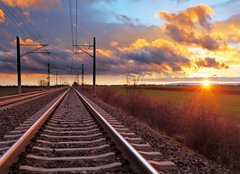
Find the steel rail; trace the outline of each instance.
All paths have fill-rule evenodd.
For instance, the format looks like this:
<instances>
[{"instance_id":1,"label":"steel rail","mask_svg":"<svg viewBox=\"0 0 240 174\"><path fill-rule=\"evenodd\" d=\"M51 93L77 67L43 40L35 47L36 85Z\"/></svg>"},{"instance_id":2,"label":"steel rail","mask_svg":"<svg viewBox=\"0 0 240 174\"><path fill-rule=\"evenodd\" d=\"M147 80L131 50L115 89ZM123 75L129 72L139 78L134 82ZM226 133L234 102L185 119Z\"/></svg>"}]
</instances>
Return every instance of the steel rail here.
<instances>
[{"instance_id":1,"label":"steel rail","mask_svg":"<svg viewBox=\"0 0 240 174\"><path fill-rule=\"evenodd\" d=\"M0 98L1 99L4 101L0 101L0 107L10 104L18 102L29 99L35 97L49 93L54 91L55 90L43 90L45 91L40 91L24 95L19 96L11 97L10 96L5 98ZM56 91L59 90L61 89L57 89ZM5 99L7 100L4 100Z\"/></svg>"},{"instance_id":2,"label":"steel rail","mask_svg":"<svg viewBox=\"0 0 240 174\"><path fill-rule=\"evenodd\" d=\"M19 155L29 143L34 136L42 125L43 125L46 120L53 112L59 105L67 93L70 89L69 87L57 100L39 119L22 135L19 139L0 159L0 168L1 174L3 174L8 173L9 169L9 168L13 163L17 161Z\"/></svg>"},{"instance_id":3,"label":"steel rail","mask_svg":"<svg viewBox=\"0 0 240 174\"><path fill-rule=\"evenodd\" d=\"M13 94L5 96L0 97L0 101L3 100L12 99L10 98L20 97L24 96L38 93L43 92L48 92L60 89L63 89L61 88L56 89L58 88L53 88L51 89L46 89L35 91L28 92L19 94Z\"/></svg>"},{"instance_id":4,"label":"steel rail","mask_svg":"<svg viewBox=\"0 0 240 174\"><path fill-rule=\"evenodd\" d=\"M82 101L91 114L95 117L98 121L115 143L118 148L120 149L124 156L125 157L130 161L130 166L139 173L144 174L159 174L159 173L152 165L148 163L146 159L141 155L123 138L106 120L85 98L82 94L81 94L74 88L73 88L79 96Z\"/></svg>"},{"instance_id":5,"label":"steel rail","mask_svg":"<svg viewBox=\"0 0 240 174\"><path fill-rule=\"evenodd\" d=\"M0 97L0 100L4 100L13 98L18 97L29 95L34 94L40 92L49 91L51 90L39 90L41 91L36 91L28 92L20 94L14 94Z\"/></svg>"}]
</instances>

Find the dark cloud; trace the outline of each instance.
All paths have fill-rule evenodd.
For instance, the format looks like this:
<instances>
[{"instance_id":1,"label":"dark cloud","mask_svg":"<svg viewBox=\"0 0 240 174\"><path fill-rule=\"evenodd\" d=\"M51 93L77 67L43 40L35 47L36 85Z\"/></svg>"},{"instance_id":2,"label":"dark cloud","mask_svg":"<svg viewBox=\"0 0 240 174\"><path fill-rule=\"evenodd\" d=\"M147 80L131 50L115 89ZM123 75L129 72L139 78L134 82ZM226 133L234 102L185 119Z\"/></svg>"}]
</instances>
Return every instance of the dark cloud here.
<instances>
[{"instance_id":1,"label":"dark cloud","mask_svg":"<svg viewBox=\"0 0 240 174\"><path fill-rule=\"evenodd\" d=\"M180 3L188 2L190 0L173 0L171 1L175 1L179 4Z\"/></svg>"},{"instance_id":2,"label":"dark cloud","mask_svg":"<svg viewBox=\"0 0 240 174\"><path fill-rule=\"evenodd\" d=\"M140 20L138 19L133 19L125 15L118 15L117 14L116 19L120 21L124 24L131 25L140 25Z\"/></svg>"},{"instance_id":3,"label":"dark cloud","mask_svg":"<svg viewBox=\"0 0 240 174\"><path fill-rule=\"evenodd\" d=\"M229 0L225 2L221 5L226 4L224 5L228 4L232 4L231 5L236 3L240 3L240 1L238 0Z\"/></svg>"},{"instance_id":4,"label":"dark cloud","mask_svg":"<svg viewBox=\"0 0 240 174\"><path fill-rule=\"evenodd\" d=\"M111 3L115 1L116 0L84 0L84 2L92 4L91 3L103 2L107 3Z\"/></svg>"},{"instance_id":5,"label":"dark cloud","mask_svg":"<svg viewBox=\"0 0 240 174\"><path fill-rule=\"evenodd\" d=\"M92 3L103 2L111 4L112 3L116 1L117 0L82 0L87 3ZM128 2L133 3L137 3L143 0L128 0L127 4Z\"/></svg>"},{"instance_id":6,"label":"dark cloud","mask_svg":"<svg viewBox=\"0 0 240 174\"><path fill-rule=\"evenodd\" d=\"M172 50L168 50L164 48L149 47L145 47L138 50L136 50L124 53L123 54L130 59L135 61L142 65L159 65L159 71L163 70L180 71L181 71L183 66L189 66L190 64L190 60L180 55L178 55Z\"/></svg>"},{"instance_id":7,"label":"dark cloud","mask_svg":"<svg viewBox=\"0 0 240 174\"><path fill-rule=\"evenodd\" d=\"M211 58L207 57L203 59L200 59L196 60L195 64L196 62L196 64L199 68L203 67L212 68L221 69L225 69L229 68L229 66L223 63L221 63L214 58Z\"/></svg>"}]
</instances>

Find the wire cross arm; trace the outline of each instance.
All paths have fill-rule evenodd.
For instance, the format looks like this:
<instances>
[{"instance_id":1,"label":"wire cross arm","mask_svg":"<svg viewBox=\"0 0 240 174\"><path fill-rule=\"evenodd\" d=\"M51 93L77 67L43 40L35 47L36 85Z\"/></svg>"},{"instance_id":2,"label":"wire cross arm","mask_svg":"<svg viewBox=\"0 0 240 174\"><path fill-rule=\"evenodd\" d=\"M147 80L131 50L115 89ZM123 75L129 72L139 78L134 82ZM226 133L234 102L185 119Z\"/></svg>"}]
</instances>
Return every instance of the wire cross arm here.
<instances>
[{"instance_id":1,"label":"wire cross arm","mask_svg":"<svg viewBox=\"0 0 240 174\"><path fill-rule=\"evenodd\" d=\"M93 57L93 55L92 55L80 47L79 46L79 50L80 50L84 53L91 57L92 59ZM74 53L78 54L80 53L76 52Z\"/></svg>"},{"instance_id":2,"label":"wire cross arm","mask_svg":"<svg viewBox=\"0 0 240 174\"><path fill-rule=\"evenodd\" d=\"M74 47L93 47L95 45L83 44L76 44L78 45L73 44Z\"/></svg>"},{"instance_id":3,"label":"wire cross arm","mask_svg":"<svg viewBox=\"0 0 240 174\"><path fill-rule=\"evenodd\" d=\"M49 44L45 44L45 45L39 47L32 50L21 55L21 57L25 56L29 54L37 53L48 54L52 54L48 51L43 51L39 52L38 50L42 49L42 48L47 46Z\"/></svg>"}]
</instances>

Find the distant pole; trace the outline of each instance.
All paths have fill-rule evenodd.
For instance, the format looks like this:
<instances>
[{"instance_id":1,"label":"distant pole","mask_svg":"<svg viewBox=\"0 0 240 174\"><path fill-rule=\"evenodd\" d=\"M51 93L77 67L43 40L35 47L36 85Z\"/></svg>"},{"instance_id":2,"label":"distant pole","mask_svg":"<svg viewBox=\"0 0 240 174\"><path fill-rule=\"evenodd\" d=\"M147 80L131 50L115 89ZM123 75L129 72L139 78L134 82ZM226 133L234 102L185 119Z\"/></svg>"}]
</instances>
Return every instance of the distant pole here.
<instances>
[{"instance_id":1,"label":"distant pole","mask_svg":"<svg viewBox=\"0 0 240 174\"><path fill-rule=\"evenodd\" d=\"M56 87L58 83L57 78L58 73L56 71Z\"/></svg>"},{"instance_id":2,"label":"distant pole","mask_svg":"<svg viewBox=\"0 0 240 174\"><path fill-rule=\"evenodd\" d=\"M16 41L17 47L17 74L18 88L18 94L21 94L22 93L21 80L21 63L20 48L20 40L18 36L16 37L17 43Z\"/></svg>"},{"instance_id":3,"label":"distant pole","mask_svg":"<svg viewBox=\"0 0 240 174\"><path fill-rule=\"evenodd\" d=\"M78 13L77 9L78 5L77 4L77 0L76 1L76 43L75 43L77 46L77 35L78 25L77 21L79 21L77 19L78 15L77 11Z\"/></svg>"},{"instance_id":4,"label":"distant pole","mask_svg":"<svg viewBox=\"0 0 240 174\"><path fill-rule=\"evenodd\" d=\"M50 86L50 64L48 62L48 89Z\"/></svg>"},{"instance_id":5,"label":"distant pole","mask_svg":"<svg viewBox=\"0 0 240 174\"><path fill-rule=\"evenodd\" d=\"M61 75L59 75L59 79L60 77L59 82L60 80L60 86L61 84Z\"/></svg>"},{"instance_id":6,"label":"distant pole","mask_svg":"<svg viewBox=\"0 0 240 174\"><path fill-rule=\"evenodd\" d=\"M77 72L77 82L79 86L79 82L80 74L81 73Z\"/></svg>"},{"instance_id":7,"label":"distant pole","mask_svg":"<svg viewBox=\"0 0 240 174\"><path fill-rule=\"evenodd\" d=\"M84 88L84 64L82 64L82 91Z\"/></svg>"},{"instance_id":8,"label":"distant pole","mask_svg":"<svg viewBox=\"0 0 240 174\"><path fill-rule=\"evenodd\" d=\"M94 36L93 41L93 95L95 98L96 94L96 39Z\"/></svg>"}]
</instances>

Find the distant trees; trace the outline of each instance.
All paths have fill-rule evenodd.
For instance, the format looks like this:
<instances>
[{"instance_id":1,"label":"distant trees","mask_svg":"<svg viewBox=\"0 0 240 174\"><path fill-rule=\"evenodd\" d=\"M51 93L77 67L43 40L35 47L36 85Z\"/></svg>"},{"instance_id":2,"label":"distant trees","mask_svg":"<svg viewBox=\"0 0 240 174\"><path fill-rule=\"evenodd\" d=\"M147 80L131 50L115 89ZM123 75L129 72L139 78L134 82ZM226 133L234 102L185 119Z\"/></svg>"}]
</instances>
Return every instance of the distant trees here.
<instances>
[{"instance_id":1,"label":"distant trees","mask_svg":"<svg viewBox=\"0 0 240 174\"><path fill-rule=\"evenodd\" d=\"M41 86L47 86L48 84L46 80L42 79L41 79L38 81L40 87Z\"/></svg>"},{"instance_id":2,"label":"distant trees","mask_svg":"<svg viewBox=\"0 0 240 174\"><path fill-rule=\"evenodd\" d=\"M79 85L76 81L75 83L74 81L73 86L79 86Z\"/></svg>"}]
</instances>

